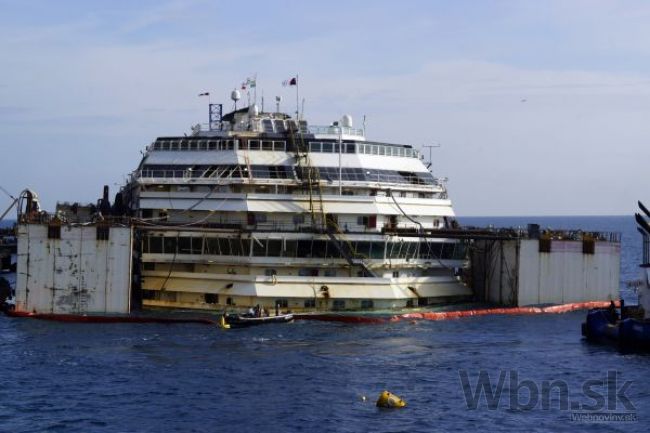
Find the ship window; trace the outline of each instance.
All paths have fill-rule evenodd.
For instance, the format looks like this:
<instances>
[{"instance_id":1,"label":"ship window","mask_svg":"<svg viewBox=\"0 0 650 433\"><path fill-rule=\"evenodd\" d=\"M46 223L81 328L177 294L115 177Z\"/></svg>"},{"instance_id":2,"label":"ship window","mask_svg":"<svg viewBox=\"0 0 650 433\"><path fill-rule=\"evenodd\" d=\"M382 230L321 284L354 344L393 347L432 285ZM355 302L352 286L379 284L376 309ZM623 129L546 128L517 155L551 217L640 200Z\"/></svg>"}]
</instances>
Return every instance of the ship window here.
<instances>
[{"instance_id":1,"label":"ship window","mask_svg":"<svg viewBox=\"0 0 650 433\"><path fill-rule=\"evenodd\" d=\"M288 308L288 300L286 299L276 299L275 301L275 305L278 306L279 304L279 308L284 308L284 309Z\"/></svg>"},{"instance_id":2,"label":"ship window","mask_svg":"<svg viewBox=\"0 0 650 433\"><path fill-rule=\"evenodd\" d=\"M305 218L304 214L296 214L298 215L293 215L293 223L296 224L302 224L305 222Z\"/></svg>"},{"instance_id":3,"label":"ship window","mask_svg":"<svg viewBox=\"0 0 650 433\"><path fill-rule=\"evenodd\" d=\"M332 308L334 310L344 310L345 308L345 302L344 300L336 299L333 301Z\"/></svg>"},{"instance_id":4,"label":"ship window","mask_svg":"<svg viewBox=\"0 0 650 433\"><path fill-rule=\"evenodd\" d=\"M206 238L205 241L205 254L212 255L219 255L219 246L218 239L216 238Z\"/></svg>"},{"instance_id":5,"label":"ship window","mask_svg":"<svg viewBox=\"0 0 650 433\"><path fill-rule=\"evenodd\" d=\"M401 246L401 242L392 242L388 244L389 251L387 253L387 258L394 259L399 257L399 251Z\"/></svg>"},{"instance_id":6,"label":"ship window","mask_svg":"<svg viewBox=\"0 0 650 433\"><path fill-rule=\"evenodd\" d=\"M277 275L277 270L275 269L265 269L265 276L273 276Z\"/></svg>"},{"instance_id":7,"label":"ship window","mask_svg":"<svg viewBox=\"0 0 650 433\"><path fill-rule=\"evenodd\" d=\"M207 293L205 294L204 295L204 300L206 304L217 304L219 303L219 299L218 294L211 293Z\"/></svg>"},{"instance_id":8,"label":"ship window","mask_svg":"<svg viewBox=\"0 0 650 433\"><path fill-rule=\"evenodd\" d=\"M265 151L272 151L273 149L273 143L272 141L264 140L262 142L262 150Z\"/></svg>"},{"instance_id":9,"label":"ship window","mask_svg":"<svg viewBox=\"0 0 650 433\"><path fill-rule=\"evenodd\" d=\"M412 157L413 155L413 150L408 148L406 149L405 150L405 156L408 157Z\"/></svg>"},{"instance_id":10,"label":"ship window","mask_svg":"<svg viewBox=\"0 0 650 433\"><path fill-rule=\"evenodd\" d=\"M230 306L235 305L232 298L230 297L228 297L226 301L226 304Z\"/></svg>"},{"instance_id":11,"label":"ship window","mask_svg":"<svg viewBox=\"0 0 650 433\"><path fill-rule=\"evenodd\" d=\"M260 142L257 140L250 140L249 143L249 149L252 150L260 150Z\"/></svg>"},{"instance_id":12,"label":"ship window","mask_svg":"<svg viewBox=\"0 0 650 433\"><path fill-rule=\"evenodd\" d=\"M170 150L175 151L177 151L179 148L179 142L175 141L171 141L170 146Z\"/></svg>"},{"instance_id":13,"label":"ship window","mask_svg":"<svg viewBox=\"0 0 650 433\"><path fill-rule=\"evenodd\" d=\"M395 278L399 278L399 271L393 271L392 275L394 279Z\"/></svg>"},{"instance_id":14,"label":"ship window","mask_svg":"<svg viewBox=\"0 0 650 433\"><path fill-rule=\"evenodd\" d=\"M192 243L191 254L202 254L203 246L203 238L201 237L194 237L190 239L192 239Z\"/></svg>"},{"instance_id":15,"label":"ship window","mask_svg":"<svg viewBox=\"0 0 650 433\"><path fill-rule=\"evenodd\" d=\"M274 150L277 151L285 151L286 149L286 142L282 141L275 141L273 142Z\"/></svg>"},{"instance_id":16,"label":"ship window","mask_svg":"<svg viewBox=\"0 0 650 433\"><path fill-rule=\"evenodd\" d=\"M460 260L465 259L466 253L466 244L457 243L455 245L454 243L454 248L453 259Z\"/></svg>"},{"instance_id":17,"label":"ship window","mask_svg":"<svg viewBox=\"0 0 650 433\"><path fill-rule=\"evenodd\" d=\"M241 255L246 257L250 256L250 239L240 239L241 253Z\"/></svg>"},{"instance_id":18,"label":"ship window","mask_svg":"<svg viewBox=\"0 0 650 433\"><path fill-rule=\"evenodd\" d=\"M268 256L271 257L279 257L281 256L282 248L282 240L276 239L278 240L268 240Z\"/></svg>"},{"instance_id":19,"label":"ship window","mask_svg":"<svg viewBox=\"0 0 650 433\"><path fill-rule=\"evenodd\" d=\"M191 238L187 237L179 237L178 240L178 253L181 254L191 254Z\"/></svg>"},{"instance_id":20,"label":"ship window","mask_svg":"<svg viewBox=\"0 0 650 433\"><path fill-rule=\"evenodd\" d=\"M443 244L438 242L439 243L428 243L422 249L426 248L425 253L425 255L426 253L428 258L435 259L433 258L438 259L442 258L442 250Z\"/></svg>"},{"instance_id":21,"label":"ship window","mask_svg":"<svg viewBox=\"0 0 650 433\"><path fill-rule=\"evenodd\" d=\"M373 155L377 155L378 153L378 147L377 145L373 145L371 146L372 152Z\"/></svg>"},{"instance_id":22,"label":"ship window","mask_svg":"<svg viewBox=\"0 0 650 433\"><path fill-rule=\"evenodd\" d=\"M452 259L454 256L454 244L452 243L444 243L442 249L442 259Z\"/></svg>"},{"instance_id":23,"label":"ship window","mask_svg":"<svg viewBox=\"0 0 650 433\"><path fill-rule=\"evenodd\" d=\"M312 268L300 268L298 272L299 276L307 277L310 276L318 276L318 269Z\"/></svg>"},{"instance_id":24,"label":"ship window","mask_svg":"<svg viewBox=\"0 0 650 433\"><path fill-rule=\"evenodd\" d=\"M361 300L361 309L370 309L374 308L374 304L373 300L365 299L366 300Z\"/></svg>"},{"instance_id":25,"label":"ship window","mask_svg":"<svg viewBox=\"0 0 650 433\"><path fill-rule=\"evenodd\" d=\"M383 259L384 257L384 242L373 242L372 248L371 255L370 257L376 259Z\"/></svg>"},{"instance_id":26,"label":"ship window","mask_svg":"<svg viewBox=\"0 0 650 433\"><path fill-rule=\"evenodd\" d=\"M181 141L179 144L179 148L182 152L183 151L194 148L193 147L194 143L189 143L186 141Z\"/></svg>"},{"instance_id":27,"label":"ship window","mask_svg":"<svg viewBox=\"0 0 650 433\"><path fill-rule=\"evenodd\" d=\"M275 131L279 133L285 132L286 128L285 127L284 121L279 119L276 119L274 122Z\"/></svg>"},{"instance_id":28,"label":"ship window","mask_svg":"<svg viewBox=\"0 0 650 433\"><path fill-rule=\"evenodd\" d=\"M264 132L269 133L270 133L274 132L273 127L273 125L271 119L263 119L262 122Z\"/></svg>"},{"instance_id":29,"label":"ship window","mask_svg":"<svg viewBox=\"0 0 650 433\"><path fill-rule=\"evenodd\" d=\"M314 240L312 246L312 257L315 258L324 258L326 254L326 247L327 243L326 241L318 240Z\"/></svg>"},{"instance_id":30,"label":"ship window","mask_svg":"<svg viewBox=\"0 0 650 433\"><path fill-rule=\"evenodd\" d=\"M236 256L241 256L243 255L242 246L240 239L236 238L230 238L229 241L231 255Z\"/></svg>"},{"instance_id":31,"label":"ship window","mask_svg":"<svg viewBox=\"0 0 650 433\"><path fill-rule=\"evenodd\" d=\"M252 174L254 178L262 178L266 179L270 177L269 172L269 166L252 166Z\"/></svg>"},{"instance_id":32,"label":"ship window","mask_svg":"<svg viewBox=\"0 0 650 433\"><path fill-rule=\"evenodd\" d=\"M229 244L229 240L226 238L218 238L218 244L221 256L222 255L231 255L230 245Z\"/></svg>"},{"instance_id":33,"label":"ship window","mask_svg":"<svg viewBox=\"0 0 650 433\"><path fill-rule=\"evenodd\" d=\"M334 143L333 148L333 153L339 153L339 145L338 143Z\"/></svg>"},{"instance_id":34,"label":"ship window","mask_svg":"<svg viewBox=\"0 0 650 433\"><path fill-rule=\"evenodd\" d=\"M316 303L315 299L306 299L304 302L304 308L315 308L316 304Z\"/></svg>"},{"instance_id":35,"label":"ship window","mask_svg":"<svg viewBox=\"0 0 650 433\"><path fill-rule=\"evenodd\" d=\"M330 241L331 242L327 242L327 248L326 257L329 258L339 258L341 257L341 253L339 248L338 243L337 243Z\"/></svg>"},{"instance_id":36,"label":"ship window","mask_svg":"<svg viewBox=\"0 0 650 433\"><path fill-rule=\"evenodd\" d=\"M298 241L297 252L297 257L303 258L307 258L311 257L312 251L312 241L310 240L300 240Z\"/></svg>"},{"instance_id":37,"label":"ship window","mask_svg":"<svg viewBox=\"0 0 650 433\"><path fill-rule=\"evenodd\" d=\"M267 242L266 239L254 239L253 242L253 256L258 257L265 257L266 255Z\"/></svg>"},{"instance_id":38,"label":"ship window","mask_svg":"<svg viewBox=\"0 0 650 433\"><path fill-rule=\"evenodd\" d=\"M351 144L347 144L345 150L346 148L346 153L351 153L351 154L355 153L355 144L353 143Z\"/></svg>"},{"instance_id":39,"label":"ship window","mask_svg":"<svg viewBox=\"0 0 650 433\"><path fill-rule=\"evenodd\" d=\"M158 236L153 236L148 238L149 240L149 250L148 252L152 254L159 254L163 253L163 238Z\"/></svg>"},{"instance_id":40,"label":"ship window","mask_svg":"<svg viewBox=\"0 0 650 433\"><path fill-rule=\"evenodd\" d=\"M296 257L297 245L297 241L290 240L286 240L284 243L284 249L283 256L286 257L292 258Z\"/></svg>"},{"instance_id":41,"label":"ship window","mask_svg":"<svg viewBox=\"0 0 650 433\"><path fill-rule=\"evenodd\" d=\"M167 254L176 254L177 250L177 238L173 237L165 237L163 241L164 253Z\"/></svg>"},{"instance_id":42,"label":"ship window","mask_svg":"<svg viewBox=\"0 0 650 433\"><path fill-rule=\"evenodd\" d=\"M208 144L208 150L216 150L218 142L216 141L209 141Z\"/></svg>"},{"instance_id":43,"label":"ship window","mask_svg":"<svg viewBox=\"0 0 650 433\"><path fill-rule=\"evenodd\" d=\"M322 152L325 153L331 153L333 149L332 143L328 142L323 142L322 145Z\"/></svg>"},{"instance_id":44,"label":"ship window","mask_svg":"<svg viewBox=\"0 0 650 433\"><path fill-rule=\"evenodd\" d=\"M258 223L266 223L267 221L267 215L264 213L255 213L255 222Z\"/></svg>"},{"instance_id":45,"label":"ship window","mask_svg":"<svg viewBox=\"0 0 650 433\"><path fill-rule=\"evenodd\" d=\"M378 146L379 154L380 155L385 155L385 146Z\"/></svg>"},{"instance_id":46,"label":"ship window","mask_svg":"<svg viewBox=\"0 0 650 433\"><path fill-rule=\"evenodd\" d=\"M226 150L233 150L234 148L234 141L232 140L227 140L226 143Z\"/></svg>"},{"instance_id":47,"label":"ship window","mask_svg":"<svg viewBox=\"0 0 650 433\"><path fill-rule=\"evenodd\" d=\"M372 243L370 242L357 242L355 250L357 254L362 256L363 257L370 257Z\"/></svg>"},{"instance_id":48,"label":"ship window","mask_svg":"<svg viewBox=\"0 0 650 433\"><path fill-rule=\"evenodd\" d=\"M324 276L327 277L336 277L336 270L334 269L326 269L324 272Z\"/></svg>"},{"instance_id":49,"label":"ship window","mask_svg":"<svg viewBox=\"0 0 650 433\"><path fill-rule=\"evenodd\" d=\"M321 152L321 147L322 143L320 142L310 142L310 152Z\"/></svg>"},{"instance_id":50,"label":"ship window","mask_svg":"<svg viewBox=\"0 0 650 433\"><path fill-rule=\"evenodd\" d=\"M402 258L409 259L414 255L416 243L410 242L405 242L401 250Z\"/></svg>"}]
</instances>

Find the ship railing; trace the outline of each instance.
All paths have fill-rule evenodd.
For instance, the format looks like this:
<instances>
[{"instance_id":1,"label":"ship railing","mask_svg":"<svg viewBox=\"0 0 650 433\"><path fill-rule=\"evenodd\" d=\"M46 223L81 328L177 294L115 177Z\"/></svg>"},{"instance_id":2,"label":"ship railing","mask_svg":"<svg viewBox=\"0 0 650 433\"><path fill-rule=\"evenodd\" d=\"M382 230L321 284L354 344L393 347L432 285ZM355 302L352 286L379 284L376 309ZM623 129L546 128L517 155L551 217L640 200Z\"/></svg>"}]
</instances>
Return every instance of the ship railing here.
<instances>
[{"instance_id":1,"label":"ship railing","mask_svg":"<svg viewBox=\"0 0 650 433\"><path fill-rule=\"evenodd\" d=\"M591 231L560 229L540 229L538 226L536 230L531 231L531 227L513 227L499 228L491 226L485 227L464 226L458 231L475 232L506 238L533 239L542 239L562 241L562 240L571 241L596 241L614 243L621 243L621 232L607 231Z\"/></svg>"},{"instance_id":2,"label":"ship railing","mask_svg":"<svg viewBox=\"0 0 650 433\"><path fill-rule=\"evenodd\" d=\"M344 176L343 183L351 186L358 185L368 186L368 183L377 185L386 184L424 186L441 186L440 182L436 179L429 179L416 176L405 176L385 174L378 174L368 175L366 174L354 179L350 175ZM241 179L238 177L226 177L215 175L220 172L214 171L212 176L204 176L206 171L186 169L184 170L156 170L142 170L134 172L134 178L158 179L162 178L187 179L208 179L227 178L233 180ZM253 181L260 183L274 183L286 181L296 181L296 179L290 178L254 178ZM338 178L333 179L326 176L321 176L321 184L325 186L338 182ZM250 180L247 177L242 179Z\"/></svg>"},{"instance_id":3,"label":"ship railing","mask_svg":"<svg viewBox=\"0 0 650 433\"><path fill-rule=\"evenodd\" d=\"M217 131L221 131L225 132L230 130L230 122L215 121L211 123L204 122L206 123L199 123L193 132L197 133L204 132Z\"/></svg>"},{"instance_id":4,"label":"ship railing","mask_svg":"<svg viewBox=\"0 0 650 433\"><path fill-rule=\"evenodd\" d=\"M310 223L291 223L269 222L256 222L251 224L249 221L240 219L230 219L226 221L212 222L207 222L189 225L185 222L157 222L156 226L144 227L144 229L155 230L161 226L165 226L167 230L178 228L179 231L190 229L229 229L261 232L306 233L313 233L314 230Z\"/></svg>"},{"instance_id":5,"label":"ship railing","mask_svg":"<svg viewBox=\"0 0 650 433\"><path fill-rule=\"evenodd\" d=\"M316 135L334 135L338 136L340 132L341 135L351 136L364 137L364 133L363 129L347 127L331 126L327 126L309 125L308 128L310 133Z\"/></svg>"}]
</instances>

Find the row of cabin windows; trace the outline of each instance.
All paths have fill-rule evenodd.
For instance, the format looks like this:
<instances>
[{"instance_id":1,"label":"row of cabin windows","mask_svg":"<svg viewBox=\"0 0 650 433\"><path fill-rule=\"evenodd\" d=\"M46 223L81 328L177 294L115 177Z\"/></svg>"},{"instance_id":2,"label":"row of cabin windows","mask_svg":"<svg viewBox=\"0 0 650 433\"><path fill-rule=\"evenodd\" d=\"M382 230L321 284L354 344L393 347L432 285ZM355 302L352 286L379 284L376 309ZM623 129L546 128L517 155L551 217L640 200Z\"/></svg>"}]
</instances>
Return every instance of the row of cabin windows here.
<instances>
[{"instance_id":1,"label":"row of cabin windows","mask_svg":"<svg viewBox=\"0 0 650 433\"><path fill-rule=\"evenodd\" d=\"M177 254L270 257L301 258L332 258L337 259L344 258L341 252L341 248L350 250L355 257L375 259L463 259L465 255L465 245L461 243L427 242L381 242L351 241L342 246L333 241L322 240L253 239L198 237L171 237L149 236L143 239L143 252L150 254Z\"/></svg>"},{"instance_id":2,"label":"row of cabin windows","mask_svg":"<svg viewBox=\"0 0 650 433\"><path fill-rule=\"evenodd\" d=\"M245 178L272 179L293 179L297 177L303 179L309 178L308 167L301 168L296 167L295 174L293 166L277 165L251 165L249 174L249 167L233 165L196 165L190 166L168 165L143 165L141 177L150 178ZM330 182L338 181L340 173L342 181L380 182L419 185L435 185L435 179L430 172L416 172L393 170L385 170L364 168L336 167L314 167L322 180Z\"/></svg>"},{"instance_id":3,"label":"row of cabin windows","mask_svg":"<svg viewBox=\"0 0 650 433\"><path fill-rule=\"evenodd\" d=\"M286 141L278 140L207 140L185 139L176 140L172 139L160 139L153 143L151 150L160 151L207 151L245 149L255 151L279 151L284 152L288 150ZM309 145L309 151L317 153L346 153L351 154L355 153L373 155L403 157L418 157L418 153L414 148L385 144L363 143L342 143L341 149L338 142L330 141L311 141Z\"/></svg>"},{"instance_id":4,"label":"row of cabin windows","mask_svg":"<svg viewBox=\"0 0 650 433\"><path fill-rule=\"evenodd\" d=\"M146 289L142 291L142 297L146 300L159 300L169 302L177 302L177 292L169 291L147 290ZM219 294L209 293L205 293L203 296L204 303L210 305L215 305L220 304L221 299ZM289 300L285 298L274 299L273 305L277 305L281 309L289 309ZM308 309L316 307L316 300L311 298L303 300L303 306ZM373 308L374 304L372 300L361 300L361 308L364 309ZM341 300L335 300L334 303L335 304L334 309L345 309L345 301ZM223 299L225 305L232 306L236 305L232 297L228 296Z\"/></svg>"},{"instance_id":5,"label":"row of cabin windows","mask_svg":"<svg viewBox=\"0 0 650 433\"><path fill-rule=\"evenodd\" d=\"M345 153L352 154L356 153L383 156L408 157L418 157L417 151L411 148L384 144L342 143L340 148L339 143L333 142L309 142L309 151L317 153Z\"/></svg>"},{"instance_id":6,"label":"row of cabin windows","mask_svg":"<svg viewBox=\"0 0 650 433\"><path fill-rule=\"evenodd\" d=\"M234 150L235 146L235 140L193 140L184 139L180 140L157 140L152 146L151 150L166 151L195 151Z\"/></svg>"},{"instance_id":7,"label":"row of cabin windows","mask_svg":"<svg viewBox=\"0 0 650 433\"><path fill-rule=\"evenodd\" d=\"M317 167L321 179L328 181L338 181L340 176L341 180L346 181L378 182L419 185L435 185L435 179L431 172L416 172L393 170L387 170L363 168L337 167Z\"/></svg>"},{"instance_id":8,"label":"row of cabin windows","mask_svg":"<svg viewBox=\"0 0 650 433\"><path fill-rule=\"evenodd\" d=\"M287 150L286 141L257 140L248 140L248 142L244 142L240 147L241 148L250 150L255 151L280 151L284 152Z\"/></svg>"},{"instance_id":9,"label":"row of cabin windows","mask_svg":"<svg viewBox=\"0 0 650 433\"><path fill-rule=\"evenodd\" d=\"M422 185L430 185L435 184L435 180L431 172L416 172L357 168L321 167L314 167L318 172L321 179L328 181L338 181L340 172L343 181L358 181L381 182ZM145 165L142 170L142 177L163 178L172 177L217 178L249 178L249 168L245 166L209 166L197 165L191 166L165 165ZM271 166L261 165L250 165L250 174L253 178L274 179L291 179L295 178L292 166L275 165ZM308 176L307 167L297 173L299 178L304 178Z\"/></svg>"},{"instance_id":10,"label":"row of cabin windows","mask_svg":"<svg viewBox=\"0 0 650 433\"><path fill-rule=\"evenodd\" d=\"M151 149L157 151L203 151L226 150L245 149L257 151L278 151L287 152L287 146L286 141L270 140L250 140L246 141L232 140L185 140L159 140L154 143Z\"/></svg>"},{"instance_id":11,"label":"row of cabin windows","mask_svg":"<svg viewBox=\"0 0 650 433\"><path fill-rule=\"evenodd\" d=\"M292 166L274 165L270 166L264 165L251 165L249 174L249 166L227 165L196 165L190 166L168 165L146 165L142 167L141 176L145 178L211 178L215 179L222 178L248 178L250 177L262 179L294 179L295 177Z\"/></svg>"}]
</instances>

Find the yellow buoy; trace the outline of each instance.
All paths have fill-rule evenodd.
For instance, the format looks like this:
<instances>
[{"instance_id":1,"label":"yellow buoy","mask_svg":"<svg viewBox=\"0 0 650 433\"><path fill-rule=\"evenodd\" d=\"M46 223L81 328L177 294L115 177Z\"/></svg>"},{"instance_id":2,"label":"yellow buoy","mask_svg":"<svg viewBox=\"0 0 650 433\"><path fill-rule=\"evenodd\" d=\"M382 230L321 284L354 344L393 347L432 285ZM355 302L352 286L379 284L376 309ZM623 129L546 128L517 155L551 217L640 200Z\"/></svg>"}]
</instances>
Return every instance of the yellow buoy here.
<instances>
[{"instance_id":1,"label":"yellow buoy","mask_svg":"<svg viewBox=\"0 0 650 433\"><path fill-rule=\"evenodd\" d=\"M388 391L383 391L380 395L377 401L377 407L386 408L402 408L406 407L406 403L403 399L398 396L393 394Z\"/></svg>"},{"instance_id":2,"label":"yellow buoy","mask_svg":"<svg viewBox=\"0 0 650 433\"><path fill-rule=\"evenodd\" d=\"M222 315L219 322L219 326L223 329L230 329L230 325L226 323L225 316Z\"/></svg>"}]
</instances>

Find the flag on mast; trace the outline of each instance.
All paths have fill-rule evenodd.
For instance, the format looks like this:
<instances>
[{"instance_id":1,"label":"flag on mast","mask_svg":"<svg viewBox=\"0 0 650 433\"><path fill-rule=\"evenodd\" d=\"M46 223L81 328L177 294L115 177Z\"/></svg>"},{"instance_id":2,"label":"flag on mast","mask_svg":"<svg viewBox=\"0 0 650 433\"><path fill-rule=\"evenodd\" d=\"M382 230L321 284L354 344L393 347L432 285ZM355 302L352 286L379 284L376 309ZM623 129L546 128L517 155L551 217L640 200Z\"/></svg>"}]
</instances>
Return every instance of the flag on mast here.
<instances>
[{"instance_id":1,"label":"flag on mast","mask_svg":"<svg viewBox=\"0 0 650 433\"><path fill-rule=\"evenodd\" d=\"M210 94L209 92L206 92L198 94L198 97L207 96L211 95Z\"/></svg>"},{"instance_id":2,"label":"flag on mast","mask_svg":"<svg viewBox=\"0 0 650 433\"><path fill-rule=\"evenodd\" d=\"M287 80L284 80L282 84L284 87L291 86L297 86L298 83L297 78L298 77L294 77Z\"/></svg>"}]
</instances>

